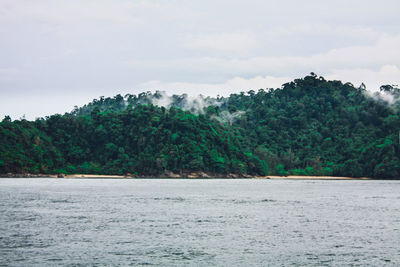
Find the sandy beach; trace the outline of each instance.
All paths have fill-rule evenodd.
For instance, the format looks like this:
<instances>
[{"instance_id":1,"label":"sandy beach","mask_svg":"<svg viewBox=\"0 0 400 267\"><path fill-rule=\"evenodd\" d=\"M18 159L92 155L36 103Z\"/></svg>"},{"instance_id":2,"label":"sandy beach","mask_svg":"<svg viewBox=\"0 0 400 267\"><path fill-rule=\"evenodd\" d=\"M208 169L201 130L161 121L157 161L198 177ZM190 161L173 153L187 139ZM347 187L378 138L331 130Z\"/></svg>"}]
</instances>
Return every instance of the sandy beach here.
<instances>
[{"instance_id":1,"label":"sandy beach","mask_svg":"<svg viewBox=\"0 0 400 267\"><path fill-rule=\"evenodd\" d=\"M104 175L86 174L75 174L73 175L67 175L64 177L61 178L97 178L101 179L106 178L116 178L120 179L125 178L135 178L133 177L118 175Z\"/></svg>"},{"instance_id":2,"label":"sandy beach","mask_svg":"<svg viewBox=\"0 0 400 267\"><path fill-rule=\"evenodd\" d=\"M372 178L363 177L359 178L350 177L330 176L296 176L290 175L292 176L272 176L256 177L253 178L257 179L294 179L309 180L307 179L314 180L368 180Z\"/></svg>"}]
</instances>

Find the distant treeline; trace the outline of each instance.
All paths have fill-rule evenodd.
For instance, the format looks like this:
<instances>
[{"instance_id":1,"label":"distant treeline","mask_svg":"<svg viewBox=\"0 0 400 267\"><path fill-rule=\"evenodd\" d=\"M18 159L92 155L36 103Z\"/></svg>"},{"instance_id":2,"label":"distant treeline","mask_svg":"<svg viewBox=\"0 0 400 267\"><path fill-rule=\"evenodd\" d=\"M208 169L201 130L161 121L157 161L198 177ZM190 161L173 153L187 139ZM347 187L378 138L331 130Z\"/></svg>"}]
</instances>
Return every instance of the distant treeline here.
<instances>
[{"instance_id":1,"label":"distant treeline","mask_svg":"<svg viewBox=\"0 0 400 267\"><path fill-rule=\"evenodd\" d=\"M277 89L259 90L217 98L205 97L191 98L186 95L168 96L161 92L122 96L118 95L113 98L99 98L80 108L76 107L73 112L30 121L22 119L13 121L7 116L0 123L0 173L50 173L129 174L143 176L155 176L170 172L182 174L201 171L212 174L263 175L328 175L357 177L400 178L400 113L399 102L400 90L395 86L386 85L381 87L381 95L369 96L363 85L357 88L351 84L327 80L312 74L302 79L297 79ZM389 102L382 97L390 98Z\"/></svg>"}]
</instances>

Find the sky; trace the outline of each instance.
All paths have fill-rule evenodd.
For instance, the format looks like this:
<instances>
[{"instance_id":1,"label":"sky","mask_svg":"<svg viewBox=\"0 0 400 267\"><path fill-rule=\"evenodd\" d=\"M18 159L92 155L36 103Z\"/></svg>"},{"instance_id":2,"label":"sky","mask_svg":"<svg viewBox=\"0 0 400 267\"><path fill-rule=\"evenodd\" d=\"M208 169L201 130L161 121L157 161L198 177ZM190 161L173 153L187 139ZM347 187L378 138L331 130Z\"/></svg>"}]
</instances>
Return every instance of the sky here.
<instances>
[{"instance_id":1,"label":"sky","mask_svg":"<svg viewBox=\"0 0 400 267\"><path fill-rule=\"evenodd\" d=\"M136 94L145 91L163 90L170 94L178 94L224 96L242 91L279 87L285 83L313 72L326 78L351 82L356 86L364 82L368 90L375 91L383 84L400 84L400 1L396 0L302 0L282 0L278 1L258 0L204 0L200 1L170 0L0 0L0 119L9 114L13 120L23 117L30 120L56 113L62 114L101 96Z\"/></svg>"}]
</instances>

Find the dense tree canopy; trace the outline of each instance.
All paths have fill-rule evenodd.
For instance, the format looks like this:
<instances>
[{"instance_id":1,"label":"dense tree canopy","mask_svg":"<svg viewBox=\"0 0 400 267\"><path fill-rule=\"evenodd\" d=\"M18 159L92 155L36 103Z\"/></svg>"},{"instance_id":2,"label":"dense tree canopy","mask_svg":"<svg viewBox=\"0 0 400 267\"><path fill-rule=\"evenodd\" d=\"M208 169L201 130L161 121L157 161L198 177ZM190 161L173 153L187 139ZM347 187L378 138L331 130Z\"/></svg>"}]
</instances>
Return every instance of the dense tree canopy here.
<instances>
[{"instance_id":1,"label":"dense tree canopy","mask_svg":"<svg viewBox=\"0 0 400 267\"><path fill-rule=\"evenodd\" d=\"M328 81L313 74L283 85L281 89L252 91L219 98L202 97L190 100L186 95L169 97L161 92L122 96L118 95L113 98L101 98L64 115L55 115L34 121L18 120L12 122L8 116L0 123L0 173L15 172L50 173L83 173L128 174L156 176L170 171L183 174L198 171L214 174L263 175L271 174L286 175L334 175L358 177L395 178L400 177L400 155L399 142L400 122L398 104L399 88L389 85L381 87L382 93L391 98L391 104L379 97L369 97L363 85L356 89L352 84L338 81ZM155 106L162 104L167 107Z\"/></svg>"}]
</instances>

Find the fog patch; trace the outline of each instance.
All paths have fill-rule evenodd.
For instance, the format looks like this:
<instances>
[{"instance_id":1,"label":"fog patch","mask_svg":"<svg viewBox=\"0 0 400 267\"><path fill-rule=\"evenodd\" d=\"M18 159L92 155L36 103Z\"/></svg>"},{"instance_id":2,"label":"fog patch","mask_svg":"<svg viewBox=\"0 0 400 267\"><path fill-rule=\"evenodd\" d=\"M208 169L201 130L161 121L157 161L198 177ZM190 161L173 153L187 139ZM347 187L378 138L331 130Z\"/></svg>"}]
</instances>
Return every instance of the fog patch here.
<instances>
[{"instance_id":1,"label":"fog patch","mask_svg":"<svg viewBox=\"0 0 400 267\"><path fill-rule=\"evenodd\" d=\"M201 94L197 96L190 96L186 94L178 95L173 95L171 96L167 95L165 91L157 91L153 94L146 94L145 101L140 101L150 104L150 103L154 105L159 107L163 107L167 108L176 107L186 111L189 111L196 114L204 114L207 107L211 106L215 106L220 107L226 100L222 98L205 97Z\"/></svg>"},{"instance_id":2,"label":"fog patch","mask_svg":"<svg viewBox=\"0 0 400 267\"><path fill-rule=\"evenodd\" d=\"M211 117L223 124L227 124L230 126L238 119L243 115L245 114L245 111L237 111L233 113L231 113L228 111L224 110L217 116L215 116Z\"/></svg>"},{"instance_id":3,"label":"fog patch","mask_svg":"<svg viewBox=\"0 0 400 267\"><path fill-rule=\"evenodd\" d=\"M390 106L392 107L399 104L400 102L400 90L397 85L383 85L380 87L380 91L375 92L367 91L366 90L367 95L380 102L384 102Z\"/></svg>"},{"instance_id":4,"label":"fog patch","mask_svg":"<svg viewBox=\"0 0 400 267\"><path fill-rule=\"evenodd\" d=\"M152 104L159 107L163 107L168 109L172 107L179 108L183 110L188 111L197 115L205 113L207 108L211 106L220 107L226 103L227 99L221 98L206 97L200 94L197 96L190 96L186 94L169 96L165 91L157 91L153 94L149 92L139 95L139 104ZM224 110L217 115L213 115L211 118L216 120L222 124L231 126L235 121L245 114L245 111L237 111L232 113L226 110Z\"/></svg>"},{"instance_id":5,"label":"fog patch","mask_svg":"<svg viewBox=\"0 0 400 267\"><path fill-rule=\"evenodd\" d=\"M156 91L156 92L151 98L151 103L156 106L168 108L172 105L173 102L172 97L168 96L165 91Z\"/></svg>"}]
</instances>

